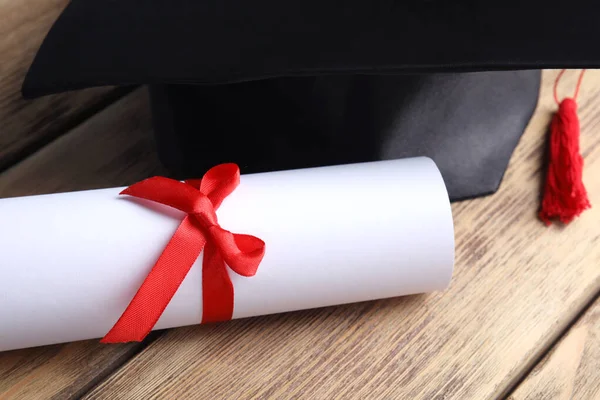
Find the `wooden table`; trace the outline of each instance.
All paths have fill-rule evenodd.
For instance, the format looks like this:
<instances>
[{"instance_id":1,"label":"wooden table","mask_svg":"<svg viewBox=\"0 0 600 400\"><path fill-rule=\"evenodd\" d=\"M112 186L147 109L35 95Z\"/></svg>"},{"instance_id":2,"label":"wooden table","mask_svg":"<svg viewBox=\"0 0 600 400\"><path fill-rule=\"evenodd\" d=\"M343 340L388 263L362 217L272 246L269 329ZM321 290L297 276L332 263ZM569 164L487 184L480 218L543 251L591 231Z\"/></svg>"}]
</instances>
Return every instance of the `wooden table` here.
<instances>
[{"instance_id":1,"label":"wooden table","mask_svg":"<svg viewBox=\"0 0 600 400\"><path fill-rule=\"evenodd\" d=\"M600 206L594 208L567 227L546 227L536 219L542 180L542 160L548 122L555 108L550 88L558 71L545 71L539 106L510 163L499 193L492 196L453 204L456 233L456 266L452 285L443 292L234 321L217 325L189 327L154 333L142 344L103 346L95 340L0 353L0 399L74 398L101 399L140 398L277 398L345 398L470 399L506 398L519 399L600 399ZM18 87L43 33L66 1L29 0L35 15L17 2L0 2L0 15L10 15L8 29L0 23L0 58L9 62L0 65L0 197L5 197L125 185L151 175L165 173L157 160L152 139L147 95L142 88L129 93L109 87L25 102L18 97ZM593 205L600 204L600 71L589 71L580 94L581 142L586 163L584 179ZM562 81L566 92L575 86L576 72L570 71ZM9 58L17 44L24 49Z\"/></svg>"}]
</instances>

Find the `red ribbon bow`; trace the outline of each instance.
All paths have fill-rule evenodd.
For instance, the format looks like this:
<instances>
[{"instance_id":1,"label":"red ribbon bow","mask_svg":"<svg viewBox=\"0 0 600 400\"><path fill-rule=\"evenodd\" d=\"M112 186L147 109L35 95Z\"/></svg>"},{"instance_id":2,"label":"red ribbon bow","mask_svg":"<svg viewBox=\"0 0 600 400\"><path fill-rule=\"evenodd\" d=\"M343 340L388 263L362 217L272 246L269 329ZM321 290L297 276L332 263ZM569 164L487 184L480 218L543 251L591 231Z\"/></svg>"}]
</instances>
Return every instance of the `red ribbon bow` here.
<instances>
[{"instance_id":1,"label":"red ribbon bow","mask_svg":"<svg viewBox=\"0 0 600 400\"><path fill-rule=\"evenodd\" d=\"M163 177L154 177L132 185L121 193L171 206L188 214L183 220L151 271L119 320L103 339L101 343L118 343L142 340L151 331L190 269L204 248L202 279L203 307L202 323L228 320L232 318L234 303L234 289L226 268L226 264L239 275L249 277L255 274L264 255L265 243L252 235L234 234L220 227L215 212L225 198L239 185L240 175L238 166L234 164L222 164L209 170L201 180L189 180L184 183Z\"/></svg>"}]
</instances>

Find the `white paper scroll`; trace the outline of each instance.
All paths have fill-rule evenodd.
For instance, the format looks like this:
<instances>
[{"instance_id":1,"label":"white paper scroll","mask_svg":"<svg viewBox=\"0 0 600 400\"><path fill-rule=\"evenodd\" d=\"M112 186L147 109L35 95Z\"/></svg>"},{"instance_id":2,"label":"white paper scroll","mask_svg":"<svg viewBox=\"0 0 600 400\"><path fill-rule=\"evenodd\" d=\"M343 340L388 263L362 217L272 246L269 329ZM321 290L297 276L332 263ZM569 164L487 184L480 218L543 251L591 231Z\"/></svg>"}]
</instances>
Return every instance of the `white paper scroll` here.
<instances>
[{"instance_id":1,"label":"white paper scroll","mask_svg":"<svg viewBox=\"0 0 600 400\"><path fill-rule=\"evenodd\" d=\"M446 288L451 279L454 257L454 239L451 209L443 180L434 163L426 157L400 160L248 175L242 176L240 185L223 203L217 213L222 227L233 232L253 234L266 242L266 253L256 275L250 278L241 277L230 271L235 290L234 318L239 318L440 290ZM0 200L0 351L104 336L123 312L183 218L183 214L168 207L119 195L121 188L108 189ZM201 256L193 267L154 329L197 324L202 320Z\"/></svg>"}]
</instances>

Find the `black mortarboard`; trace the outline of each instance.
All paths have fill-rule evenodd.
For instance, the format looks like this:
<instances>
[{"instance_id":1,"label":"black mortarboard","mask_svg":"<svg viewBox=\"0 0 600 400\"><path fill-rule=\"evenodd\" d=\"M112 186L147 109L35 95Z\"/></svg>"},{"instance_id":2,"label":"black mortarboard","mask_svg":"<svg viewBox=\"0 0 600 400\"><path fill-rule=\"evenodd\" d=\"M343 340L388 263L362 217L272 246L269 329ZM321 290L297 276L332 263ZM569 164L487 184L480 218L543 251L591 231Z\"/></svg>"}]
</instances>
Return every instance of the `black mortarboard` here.
<instances>
[{"instance_id":1,"label":"black mortarboard","mask_svg":"<svg viewBox=\"0 0 600 400\"><path fill-rule=\"evenodd\" d=\"M426 155L435 159L443 174L453 200L495 192L512 153L537 103L541 67L586 67L600 65L598 51L582 39L597 37L597 6L591 2L578 5L533 1L512 5L475 0L465 1L418 0L408 1L286 1L260 0L249 2L230 0L72 0L45 40L24 82L23 94L30 97L93 86L149 84L160 155L177 176L199 176L209 167L223 161L234 161L250 172Z\"/></svg>"}]
</instances>

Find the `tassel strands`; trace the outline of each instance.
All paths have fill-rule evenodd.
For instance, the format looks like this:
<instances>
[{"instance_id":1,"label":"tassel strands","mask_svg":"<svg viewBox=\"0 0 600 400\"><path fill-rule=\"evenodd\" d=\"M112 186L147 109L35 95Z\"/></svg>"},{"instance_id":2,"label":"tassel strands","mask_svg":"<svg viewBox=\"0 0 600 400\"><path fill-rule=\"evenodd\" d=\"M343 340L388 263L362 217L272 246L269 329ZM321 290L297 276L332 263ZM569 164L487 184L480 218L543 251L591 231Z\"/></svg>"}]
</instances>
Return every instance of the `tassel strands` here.
<instances>
[{"instance_id":1,"label":"tassel strands","mask_svg":"<svg viewBox=\"0 0 600 400\"><path fill-rule=\"evenodd\" d=\"M559 103L557 92L557 86L565 70L561 70L555 82L554 89L554 98L559 107L557 112L553 117L550 129L550 140L548 168L543 198L539 218L549 226L554 218L566 224L570 222L591 206L582 180L583 166L583 158L580 153L580 127L576 101L585 71L583 69L579 77L573 98L566 98Z\"/></svg>"}]
</instances>

